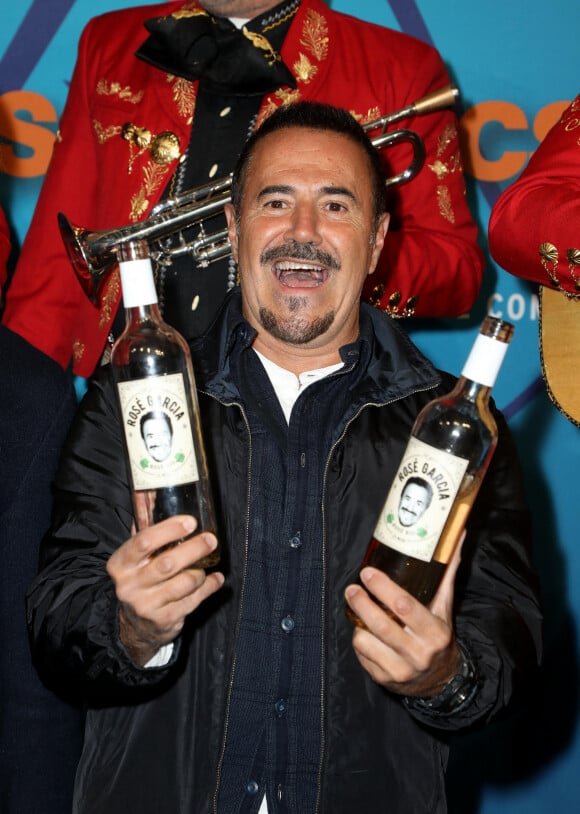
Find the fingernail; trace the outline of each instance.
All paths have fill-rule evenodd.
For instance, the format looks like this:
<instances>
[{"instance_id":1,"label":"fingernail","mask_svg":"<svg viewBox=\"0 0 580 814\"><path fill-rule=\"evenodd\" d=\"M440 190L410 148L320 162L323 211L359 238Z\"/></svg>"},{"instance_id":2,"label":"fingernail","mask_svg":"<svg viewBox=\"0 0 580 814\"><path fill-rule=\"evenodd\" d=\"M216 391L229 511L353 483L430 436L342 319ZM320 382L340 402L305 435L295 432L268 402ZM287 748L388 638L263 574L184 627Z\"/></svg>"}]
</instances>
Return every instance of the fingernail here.
<instances>
[{"instance_id":1,"label":"fingernail","mask_svg":"<svg viewBox=\"0 0 580 814\"><path fill-rule=\"evenodd\" d=\"M349 585L345 590L345 595L347 599L350 599L355 597L360 590L360 588L356 585Z\"/></svg>"},{"instance_id":2,"label":"fingernail","mask_svg":"<svg viewBox=\"0 0 580 814\"><path fill-rule=\"evenodd\" d=\"M374 576L374 571L370 568L364 568L360 574L361 580L366 584L370 583Z\"/></svg>"},{"instance_id":3,"label":"fingernail","mask_svg":"<svg viewBox=\"0 0 580 814\"><path fill-rule=\"evenodd\" d=\"M217 547L217 539L212 533L208 533L204 536L205 542L209 550L212 551Z\"/></svg>"},{"instance_id":4,"label":"fingernail","mask_svg":"<svg viewBox=\"0 0 580 814\"><path fill-rule=\"evenodd\" d=\"M196 528L197 522L193 516L187 516L182 522L183 527L185 532L192 532Z\"/></svg>"}]
</instances>

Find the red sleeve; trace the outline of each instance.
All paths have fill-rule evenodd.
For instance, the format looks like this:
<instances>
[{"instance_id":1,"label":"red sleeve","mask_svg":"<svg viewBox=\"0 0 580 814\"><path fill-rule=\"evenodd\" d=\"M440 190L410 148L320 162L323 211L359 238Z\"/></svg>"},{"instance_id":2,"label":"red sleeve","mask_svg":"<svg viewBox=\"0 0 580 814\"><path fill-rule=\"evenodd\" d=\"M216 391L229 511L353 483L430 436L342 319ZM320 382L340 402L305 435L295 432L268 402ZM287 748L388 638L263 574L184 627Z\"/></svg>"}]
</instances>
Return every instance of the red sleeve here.
<instances>
[{"instance_id":1,"label":"red sleeve","mask_svg":"<svg viewBox=\"0 0 580 814\"><path fill-rule=\"evenodd\" d=\"M548 133L517 180L501 194L493 208L489 223L489 246L491 254L501 267L513 275L580 296L580 237L578 225L580 221L580 95L565 112L560 120ZM577 265L570 260L577 256Z\"/></svg>"},{"instance_id":2,"label":"red sleeve","mask_svg":"<svg viewBox=\"0 0 580 814\"><path fill-rule=\"evenodd\" d=\"M86 307L84 295L71 267L57 224L57 212L65 212L72 222L85 225L94 221L93 201L98 180L96 176L97 160L87 93L87 67L99 57L90 53L88 28L80 38L78 57L50 164L7 296L3 322L9 327L65 367L70 362L77 321Z\"/></svg>"},{"instance_id":3,"label":"red sleeve","mask_svg":"<svg viewBox=\"0 0 580 814\"><path fill-rule=\"evenodd\" d=\"M478 233L467 204L465 182L458 140L456 115L450 110L444 110L397 123L389 129L409 128L423 138L426 154L425 165L415 178L402 186L392 188L391 222L385 248L376 271L368 280L364 292L364 297L385 310L391 310L389 300L393 297L399 300L398 313L402 312L409 298L416 300L414 315L425 317L457 316L466 313L473 306L480 289L484 265L483 254L477 243ZM414 77L408 94L413 102L448 84L450 80L440 57L436 51L422 46L421 63L415 65ZM392 175L409 164L409 152L397 147L384 151Z\"/></svg>"}]
</instances>

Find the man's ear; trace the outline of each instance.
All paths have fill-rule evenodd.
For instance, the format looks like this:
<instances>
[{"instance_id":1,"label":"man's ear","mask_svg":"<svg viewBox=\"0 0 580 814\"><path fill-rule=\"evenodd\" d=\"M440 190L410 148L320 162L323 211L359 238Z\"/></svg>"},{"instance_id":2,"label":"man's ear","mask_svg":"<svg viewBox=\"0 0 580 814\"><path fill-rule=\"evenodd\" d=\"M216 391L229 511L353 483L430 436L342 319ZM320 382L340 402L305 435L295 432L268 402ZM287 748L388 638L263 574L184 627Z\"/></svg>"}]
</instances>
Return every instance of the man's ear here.
<instances>
[{"instance_id":1,"label":"man's ear","mask_svg":"<svg viewBox=\"0 0 580 814\"><path fill-rule=\"evenodd\" d=\"M369 275L374 272L384 245L384 243L388 229L390 218L390 213L384 213L380 218L377 225L374 242L372 248L371 260L368 272Z\"/></svg>"},{"instance_id":2,"label":"man's ear","mask_svg":"<svg viewBox=\"0 0 580 814\"><path fill-rule=\"evenodd\" d=\"M224 211L226 218L228 229L228 235L232 249L232 255L235 262L238 262L238 236L235 213L232 203L229 203L224 205Z\"/></svg>"}]
</instances>

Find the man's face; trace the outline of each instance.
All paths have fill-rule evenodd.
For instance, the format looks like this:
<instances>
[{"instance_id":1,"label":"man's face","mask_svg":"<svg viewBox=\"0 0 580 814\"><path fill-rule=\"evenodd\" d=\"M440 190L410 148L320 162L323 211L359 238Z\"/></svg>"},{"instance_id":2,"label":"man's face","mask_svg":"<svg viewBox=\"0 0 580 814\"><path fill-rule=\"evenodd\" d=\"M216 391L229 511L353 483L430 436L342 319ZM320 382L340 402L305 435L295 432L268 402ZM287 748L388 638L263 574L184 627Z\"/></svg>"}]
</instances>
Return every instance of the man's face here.
<instances>
[{"instance_id":1,"label":"man's face","mask_svg":"<svg viewBox=\"0 0 580 814\"><path fill-rule=\"evenodd\" d=\"M172 435L169 426L165 420L158 418L151 418L143 423L143 438L148 452L155 461L162 462L168 457L171 451Z\"/></svg>"},{"instance_id":2,"label":"man's face","mask_svg":"<svg viewBox=\"0 0 580 814\"><path fill-rule=\"evenodd\" d=\"M404 489L400 500L399 509L399 520L402 526L406 527L415 523L422 515L429 504L429 499L428 492L426 488L417 483L409 483Z\"/></svg>"},{"instance_id":3,"label":"man's face","mask_svg":"<svg viewBox=\"0 0 580 814\"><path fill-rule=\"evenodd\" d=\"M246 318L258 331L257 348L263 338L281 347L290 345L316 351L325 351L355 340L358 335L359 298L365 277L373 271L383 244L388 218L384 216L373 240L373 206L368 159L362 148L342 134L299 128L290 128L270 134L257 144L248 169L241 207L238 236L231 206L226 210L234 256L238 262Z\"/></svg>"}]
</instances>

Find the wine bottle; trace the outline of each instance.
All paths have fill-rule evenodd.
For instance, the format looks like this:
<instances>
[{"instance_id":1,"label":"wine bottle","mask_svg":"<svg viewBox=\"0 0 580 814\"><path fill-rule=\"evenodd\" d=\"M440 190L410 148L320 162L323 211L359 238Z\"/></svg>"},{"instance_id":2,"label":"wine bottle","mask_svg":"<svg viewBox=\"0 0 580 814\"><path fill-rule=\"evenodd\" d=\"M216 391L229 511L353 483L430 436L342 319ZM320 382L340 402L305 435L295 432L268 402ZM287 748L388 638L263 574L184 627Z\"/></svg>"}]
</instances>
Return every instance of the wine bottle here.
<instances>
[{"instance_id":1,"label":"wine bottle","mask_svg":"<svg viewBox=\"0 0 580 814\"><path fill-rule=\"evenodd\" d=\"M489 398L515 327L508 322L488 316L484 320L458 381L451 392L430 402L421 410L414 423L409 440L386 499L361 567L368 565L380 569L425 605L430 603L441 581L446 567L461 537L468 516L497 445L497 425L489 407ZM356 624L363 625L349 607L348 616Z\"/></svg>"},{"instance_id":2,"label":"wine bottle","mask_svg":"<svg viewBox=\"0 0 580 814\"><path fill-rule=\"evenodd\" d=\"M184 337L161 319L147 242L140 240L123 243L119 248L119 265L124 306L126 313L126 327L115 343L111 355L111 366L117 392L131 483L136 526L139 530L176 514L191 514L197 519L196 533L217 530L200 422L197 395L190 352ZM218 564L219 547L209 556L191 566L203 568Z\"/></svg>"}]
</instances>

